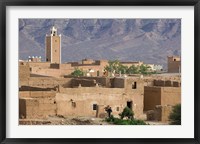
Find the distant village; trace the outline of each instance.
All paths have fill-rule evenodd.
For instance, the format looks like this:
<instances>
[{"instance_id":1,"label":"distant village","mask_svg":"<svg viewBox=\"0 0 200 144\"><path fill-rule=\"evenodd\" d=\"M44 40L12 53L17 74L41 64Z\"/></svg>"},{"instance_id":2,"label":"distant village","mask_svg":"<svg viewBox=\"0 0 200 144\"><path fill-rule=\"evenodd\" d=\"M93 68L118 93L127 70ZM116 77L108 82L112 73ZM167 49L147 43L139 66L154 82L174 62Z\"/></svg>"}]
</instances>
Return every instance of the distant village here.
<instances>
[{"instance_id":1,"label":"distant village","mask_svg":"<svg viewBox=\"0 0 200 144\"><path fill-rule=\"evenodd\" d=\"M141 61L133 61L103 60L83 59L79 62L73 62L61 63L61 35L57 35L57 29L53 26L50 31L49 36L47 33L45 43L46 47L45 49L46 61L42 61L42 58L38 56L30 56L25 60L19 60L19 124L37 124L41 122L36 122L34 121L48 119L48 117L65 117L69 116L100 118L104 119L107 115L104 107L109 106L112 108L112 115L118 117L125 107L130 108L134 113L135 118L147 121L156 121L166 123L169 121L169 115L174 105L181 103L181 60L180 56L170 56L166 57L167 65L167 71L164 71L162 65L150 64L146 64Z\"/></svg>"}]
</instances>

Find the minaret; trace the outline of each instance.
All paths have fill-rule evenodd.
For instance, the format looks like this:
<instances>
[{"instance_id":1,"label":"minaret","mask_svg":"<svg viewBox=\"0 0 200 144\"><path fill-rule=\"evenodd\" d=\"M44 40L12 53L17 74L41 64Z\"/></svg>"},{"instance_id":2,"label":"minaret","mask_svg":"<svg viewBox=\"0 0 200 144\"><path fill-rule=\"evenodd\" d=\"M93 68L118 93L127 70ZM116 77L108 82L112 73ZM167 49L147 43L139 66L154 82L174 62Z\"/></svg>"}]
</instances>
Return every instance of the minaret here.
<instances>
[{"instance_id":1,"label":"minaret","mask_svg":"<svg viewBox=\"0 0 200 144\"><path fill-rule=\"evenodd\" d=\"M57 35L57 28L55 28L54 26L50 29L51 33L50 35L46 35L46 62L56 63L60 64L61 62L61 35Z\"/></svg>"}]
</instances>

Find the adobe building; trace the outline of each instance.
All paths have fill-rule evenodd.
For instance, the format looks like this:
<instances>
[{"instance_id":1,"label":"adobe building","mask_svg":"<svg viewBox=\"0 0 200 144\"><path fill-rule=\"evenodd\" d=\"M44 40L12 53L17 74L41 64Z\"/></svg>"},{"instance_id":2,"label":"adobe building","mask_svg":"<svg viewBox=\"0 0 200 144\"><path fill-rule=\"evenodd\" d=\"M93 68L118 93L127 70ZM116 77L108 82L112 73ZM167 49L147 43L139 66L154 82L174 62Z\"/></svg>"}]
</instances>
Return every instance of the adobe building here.
<instances>
[{"instance_id":1,"label":"adobe building","mask_svg":"<svg viewBox=\"0 0 200 144\"><path fill-rule=\"evenodd\" d=\"M180 73L181 71L181 60L180 56L168 56L168 73Z\"/></svg>"},{"instance_id":2,"label":"adobe building","mask_svg":"<svg viewBox=\"0 0 200 144\"><path fill-rule=\"evenodd\" d=\"M154 80L154 82L153 86L145 86L144 89L144 111L147 112L147 119L150 120L164 121L168 121L168 117L172 109L172 105L173 106L177 104L181 104L181 85L180 81L166 80Z\"/></svg>"},{"instance_id":3,"label":"adobe building","mask_svg":"<svg viewBox=\"0 0 200 144\"><path fill-rule=\"evenodd\" d=\"M53 26L51 30L51 34L50 35L46 35L46 62L56 63L60 64L58 63L61 63L61 35L57 35L57 28L56 28Z\"/></svg>"},{"instance_id":4,"label":"adobe building","mask_svg":"<svg viewBox=\"0 0 200 144\"><path fill-rule=\"evenodd\" d=\"M74 62L61 64L61 35L57 36L57 30L54 26L51 30L51 34L46 36L46 62L41 62L32 57L29 62L19 62L19 119L44 119L50 116L79 116L98 117L103 118L107 115L104 108L108 105L112 107L112 114L117 117L123 110L126 106L133 110L137 119L144 119L144 111L153 110L154 119L162 120L166 120L171 109L167 105L173 105L180 102L180 76L167 75L143 76L145 77L139 75L130 77L106 77L102 77L105 66L109 64L107 60L100 60L84 59L80 62ZM91 72L91 77L83 76L85 77L72 77L66 76L74 72L75 67L87 72ZM172 63L168 68L173 70L177 68L176 62L181 60L172 58L174 59L167 58ZM131 66L132 65L139 66L143 64L143 62L122 62L123 65Z\"/></svg>"},{"instance_id":5,"label":"adobe building","mask_svg":"<svg viewBox=\"0 0 200 144\"><path fill-rule=\"evenodd\" d=\"M122 65L127 66L129 67L133 65L137 67L138 66L140 66L144 63L141 61L132 61L130 62L120 62Z\"/></svg>"}]
</instances>

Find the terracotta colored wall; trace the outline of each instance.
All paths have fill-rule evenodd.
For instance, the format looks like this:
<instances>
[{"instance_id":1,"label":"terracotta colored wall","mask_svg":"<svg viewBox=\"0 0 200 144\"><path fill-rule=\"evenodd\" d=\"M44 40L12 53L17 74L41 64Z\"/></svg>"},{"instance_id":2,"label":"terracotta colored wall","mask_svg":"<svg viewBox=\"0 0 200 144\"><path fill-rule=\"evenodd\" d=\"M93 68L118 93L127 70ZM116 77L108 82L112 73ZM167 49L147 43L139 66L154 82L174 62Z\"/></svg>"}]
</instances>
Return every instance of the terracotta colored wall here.
<instances>
[{"instance_id":1,"label":"terracotta colored wall","mask_svg":"<svg viewBox=\"0 0 200 144\"><path fill-rule=\"evenodd\" d=\"M179 73L179 67L181 67L181 62L180 57L168 57L168 72L171 73ZM176 59L176 61L173 60Z\"/></svg>"},{"instance_id":2,"label":"terracotta colored wall","mask_svg":"<svg viewBox=\"0 0 200 144\"><path fill-rule=\"evenodd\" d=\"M161 105L161 88L159 87L146 87L145 85L144 90L144 111L152 110L154 109L156 105Z\"/></svg>"},{"instance_id":3,"label":"terracotta colored wall","mask_svg":"<svg viewBox=\"0 0 200 144\"><path fill-rule=\"evenodd\" d=\"M154 109L156 105L174 105L180 103L181 103L181 87L144 87L144 111L151 110L153 110Z\"/></svg>"},{"instance_id":4,"label":"terracotta colored wall","mask_svg":"<svg viewBox=\"0 0 200 144\"><path fill-rule=\"evenodd\" d=\"M44 118L50 116L50 115L55 116L56 114L56 107L55 96L55 92L32 92L28 91L30 92L20 92L19 104L19 117L22 118L30 119L33 118L33 119L40 118Z\"/></svg>"},{"instance_id":5,"label":"terracotta colored wall","mask_svg":"<svg viewBox=\"0 0 200 144\"><path fill-rule=\"evenodd\" d=\"M105 106L109 105L112 107L113 113L111 113L117 116L121 112L122 112L123 108L127 106L127 101L132 101L133 103L133 107L132 107L135 113L135 116L138 117L142 115L143 113L143 96L136 93L125 93L124 89L118 88L114 88L112 89L108 88L92 87L94 88L88 87L81 87L79 88L68 88L64 89L60 88L61 93L57 93L56 95L57 107L58 105L57 113L60 115L68 115L89 116L96 116L96 110L92 110L93 104L101 105ZM76 107L73 107L72 101L76 103ZM117 111L117 107L119 107L119 111ZM102 109L101 112L102 114Z\"/></svg>"},{"instance_id":6,"label":"terracotta colored wall","mask_svg":"<svg viewBox=\"0 0 200 144\"><path fill-rule=\"evenodd\" d=\"M52 36L52 61L50 62L55 63L60 63L60 40L61 40L59 36Z\"/></svg>"},{"instance_id":7,"label":"terracotta colored wall","mask_svg":"<svg viewBox=\"0 0 200 144\"><path fill-rule=\"evenodd\" d=\"M37 90L37 88L46 89L52 88L50 89L55 90L55 86L56 87L59 85L63 85L63 87L71 87L71 78L62 78L58 79L49 77L32 77L29 79L21 80L20 83L20 85L23 89L20 90L27 91L33 91L34 89Z\"/></svg>"},{"instance_id":8,"label":"terracotta colored wall","mask_svg":"<svg viewBox=\"0 0 200 144\"><path fill-rule=\"evenodd\" d=\"M51 62L51 36L47 36L46 39L46 43L45 41L46 45L46 60L47 62Z\"/></svg>"},{"instance_id":9,"label":"terracotta colored wall","mask_svg":"<svg viewBox=\"0 0 200 144\"><path fill-rule=\"evenodd\" d=\"M28 63L19 63L19 79L21 80L28 79L30 76L30 67Z\"/></svg>"},{"instance_id":10,"label":"terracotta colored wall","mask_svg":"<svg viewBox=\"0 0 200 144\"><path fill-rule=\"evenodd\" d=\"M158 105L153 109L155 110L151 110L147 112L147 120L156 121L168 122L169 120L169 116L172 110L172 106L164 105L165 106Z\"/></svg>"},{"instance_id":11,"label":"terracotta colored wall","mask_svg":"<svg viewBox=\"0 0 200 144\"><path fill-rule=\"evenodd\" d=\"M181 103L181 88L179 87L164 87L162 88L161 89L161 105L175 105Z\"/></svg>"}]
</instances>

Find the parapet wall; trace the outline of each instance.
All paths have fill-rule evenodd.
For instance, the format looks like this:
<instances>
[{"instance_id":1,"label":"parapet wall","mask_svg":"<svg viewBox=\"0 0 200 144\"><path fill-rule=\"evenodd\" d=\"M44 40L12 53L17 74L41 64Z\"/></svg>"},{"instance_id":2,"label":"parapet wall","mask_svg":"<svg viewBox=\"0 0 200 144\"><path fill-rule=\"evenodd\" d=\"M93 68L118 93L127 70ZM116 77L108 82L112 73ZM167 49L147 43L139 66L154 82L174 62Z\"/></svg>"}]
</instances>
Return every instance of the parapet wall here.
<instances>
[{"instance_id":1,"label":"parapet wall","mask_svg":"<svg viewBox=\"0 0 200 144\"><path fill-rule=\"evenodd\" d=\"M30 67L34 67L45 68L50 68L50 64L52 63L48 62L29 62Z\"/></svg>"},{"instance_id":2,"label":"parapet wall","mask_svg":"<svg viewBox=\"0 0 200 144\"><path fill-rule=\"evenodd\" d=\"M56 87L58 87L58 85L63 85L63 87L71 87L71 78L62 78L58 79L49 77L32 77L29 79L21 80L20 83L20 91L42 91L40 90L45 91L56 90Z\"/></svg>"},{"instance_id":3,"label":"parapet wall","mask_svg":"<svg viewBox=\"0 0 200 144\"><path fill-rule=\"evenodd\" d=\"M181 87L181 82L177 81L165 80L167 81L163 80L154 80L154 86L167 87Z\"/></svg>"},{"instance_id":4,"label":"parapet wall","mask_svg":"<svg viewBox=\"0 0 200 144\"><path fill-rule=\"evenodd\" d=\"M74 80L78 82L74 85L73 83L71 86L71 87L78 86L78 84L77 83L82 81L80 80L87 81L85 80L92 81L96 81L97 84L102 87L108 87L106 88L111 87L110 78L104 77L78 77L74 78L70 76L70 78L69 76L65 76L65 78L69 78L75 79L77 80ZM90 85L87 86L90 87Z\"/></svg>"},{"instance_id":5,"label":"parapet wall","mask_svg":"<svg viewBox=\"0 0 200 144\"><path fill-rule=\"evenodd\" d=\"M92 79L94 80L90 79L72 79L71 83L72 87L76 87L80 86L85 87L92 87L96 86L97 82L96 84L96 80Z\"/></svg>"},{"instance_id":6,"label":"parapet wall","mask_svg":"<svg viewBox=\"0 0 200 144\"><path fill-rule=\"evenodd\" d=\"M45 91L20 91L19 93L19 97L22 98L55 98L56 94L56 92L51 91L47 92Z\"/></svg>"}]
</instances>

